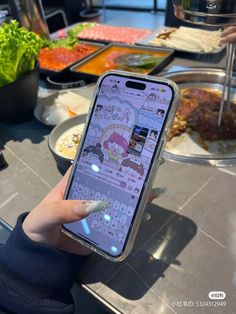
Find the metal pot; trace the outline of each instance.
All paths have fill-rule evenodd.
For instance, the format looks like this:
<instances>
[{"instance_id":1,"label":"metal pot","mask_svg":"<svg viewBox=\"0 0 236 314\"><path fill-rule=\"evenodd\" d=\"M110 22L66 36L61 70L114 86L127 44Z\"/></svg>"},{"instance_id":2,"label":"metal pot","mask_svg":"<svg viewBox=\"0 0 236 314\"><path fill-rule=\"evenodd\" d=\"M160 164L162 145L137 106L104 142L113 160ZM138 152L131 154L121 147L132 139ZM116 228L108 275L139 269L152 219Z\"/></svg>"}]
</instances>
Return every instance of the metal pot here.
<instances>
[{"instance_id":1,"label":"metal pot","mask_svg":"<svg viewBox=\"0 0 236 314\"><path fill-rule=\"evenodd\" d=\"M174 9L174 13L176 17L182 20L196 24L213 25L217 25L221 26L228 25L236 25L236 0L173 0Z\"/></svg>"},{"instance_id":2,"label":"metal pot","mask_svg":"<svg viewBox=\"0 0 236 314\"><path fill-rule=\"evenodd\" d=\"M46 17L43 8L42 1L40 0L8 0L13 16L20 22L21 26L25 27L25 28L33 31L38 34L42 37L47 38L49 38L49 32L48 27L46 21Z\"/></svg>"}]
</instances>

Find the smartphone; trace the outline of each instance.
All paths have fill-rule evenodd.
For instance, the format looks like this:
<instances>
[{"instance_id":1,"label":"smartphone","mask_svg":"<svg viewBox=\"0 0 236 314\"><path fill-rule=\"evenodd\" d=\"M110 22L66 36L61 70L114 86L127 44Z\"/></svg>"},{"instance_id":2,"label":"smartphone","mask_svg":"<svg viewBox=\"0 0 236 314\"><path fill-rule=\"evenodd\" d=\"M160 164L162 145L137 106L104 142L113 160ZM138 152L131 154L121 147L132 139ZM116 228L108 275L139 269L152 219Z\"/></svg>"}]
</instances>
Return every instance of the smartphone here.
<instances>
[{"instance_id":1,"label":"smartphone","mask_svg":"<svg viewBox=\"0 0 236 314\"><path fill-rule=\"evenodd\" d=\"M176 84L168 80L150 76L118 71L111 71L104 74L97 83L95 96L91 106L81 143L74 162L72 171L65 194L65 199L103 200L108 202L109 207L101 212L91 214L86 218L80 221L63 225L63 231L67 234L108 259L114 261L120 261L126 257L131 250L140 224L147 200L147 195L151 188L160 161L167 135L174 117L179 100L179 92Z\"/></svg>"}]
</instances>

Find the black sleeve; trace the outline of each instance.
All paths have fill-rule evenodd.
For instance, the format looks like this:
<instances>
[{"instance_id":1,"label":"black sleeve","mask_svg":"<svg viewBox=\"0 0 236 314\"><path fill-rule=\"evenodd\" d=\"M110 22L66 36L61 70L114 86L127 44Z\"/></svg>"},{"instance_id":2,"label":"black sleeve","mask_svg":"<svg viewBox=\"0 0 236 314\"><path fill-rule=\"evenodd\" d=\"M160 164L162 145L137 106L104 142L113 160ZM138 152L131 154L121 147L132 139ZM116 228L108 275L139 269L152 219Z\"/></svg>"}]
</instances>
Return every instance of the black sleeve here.
<instances>
[{"instance_id":1,"label":"black sleeve","mask_svg":"<svg viewBox=\"0 0 236 314\"><path fill-rule=\"evenodd\" d=\"M48 313L62 314L73 313L74 309L73 301L70 290L75 281L75 278L81 264L86 258L81 256L73 255L49 246L32 241L27 237L22 229L22 223L27 214L23 214L18 219L16 226L12 232L6 244L0 247L0 309L10 313L29 314Z\"/></svg>"}]
</instances>

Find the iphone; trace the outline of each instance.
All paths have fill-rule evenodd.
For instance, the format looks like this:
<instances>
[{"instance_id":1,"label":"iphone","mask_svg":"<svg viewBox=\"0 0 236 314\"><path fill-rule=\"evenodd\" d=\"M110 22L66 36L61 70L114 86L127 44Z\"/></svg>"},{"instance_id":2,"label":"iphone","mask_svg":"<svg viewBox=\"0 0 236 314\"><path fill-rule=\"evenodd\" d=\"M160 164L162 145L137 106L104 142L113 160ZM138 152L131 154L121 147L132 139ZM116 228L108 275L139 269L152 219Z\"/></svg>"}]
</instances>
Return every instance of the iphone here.
<instances>
[{"instance_id":1,"label":"iphone","mask_svg":"<svg viewBox=\"0 0 236 314\"><path fill-rule=\"evenodd\" d=\"M63 230L67 234L103 256L113 261L119 261L126 257L131 250L140 224L147 200L148 191L150 191L162 154L167 137L179 100L179 92L176 84L168 80L152 76L135 74L127 72L113 71L104 74L98 81L95 95L86 124L83 136L74 162L72 171L65 194L65 199L98 200L106 201L109 205L104 211L91 214L83 220L63 225Z\"/></svg>"}]
</instances>

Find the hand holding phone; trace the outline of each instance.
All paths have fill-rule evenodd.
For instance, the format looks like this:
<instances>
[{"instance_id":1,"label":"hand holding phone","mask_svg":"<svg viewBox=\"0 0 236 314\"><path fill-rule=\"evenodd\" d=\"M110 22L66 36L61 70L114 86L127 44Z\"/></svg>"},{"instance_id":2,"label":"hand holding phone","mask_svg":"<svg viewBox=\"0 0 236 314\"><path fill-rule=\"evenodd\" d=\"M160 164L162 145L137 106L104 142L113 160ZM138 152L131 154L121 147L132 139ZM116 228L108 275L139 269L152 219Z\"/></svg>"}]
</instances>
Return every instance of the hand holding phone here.
<instances>
[{"instance_id":1,"label":"hand holding phone","mask_svg":"<svg viewBox=\"0 0 236 314\"><path fill-rule=\"evenodd\" d=\"M104 208L105 203L100 201L96 202L77 200L64 201L63 197L68 179L71 172L71 167L62 179L36 207L30 211L30 212L25 218L22 225L23 230L27 237L35 242L42 243L74 254L83 255L91 254L91 250L66 236L61 230L61 224L80 220L86 217L93 212L96 212Z\"/></svg>"},{"instance_id":2,"label":"hand holding phone","mask_svg":"<svg viewBox=\"0 0 236 314\"><path fill-rule=\"evenodd\" d=\"M94 100L84 133L73 167L72 173L65 194L65 199L101 200L107 202L109 206L100 212L92 214L80 221L63 225L63 230L67 234L108 259L115 261L121 260L128 255L133 245L147 200L147 194L150 189L160 161L168 131L171 125L179 100L179 94L177 86L172 82L168 80L125 72L112 71L105 74L99 79Z\"/></svg>"}]
</instances>

